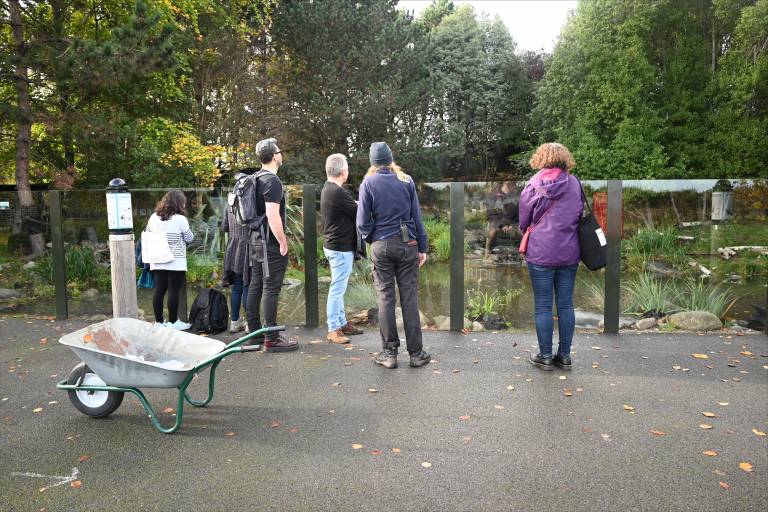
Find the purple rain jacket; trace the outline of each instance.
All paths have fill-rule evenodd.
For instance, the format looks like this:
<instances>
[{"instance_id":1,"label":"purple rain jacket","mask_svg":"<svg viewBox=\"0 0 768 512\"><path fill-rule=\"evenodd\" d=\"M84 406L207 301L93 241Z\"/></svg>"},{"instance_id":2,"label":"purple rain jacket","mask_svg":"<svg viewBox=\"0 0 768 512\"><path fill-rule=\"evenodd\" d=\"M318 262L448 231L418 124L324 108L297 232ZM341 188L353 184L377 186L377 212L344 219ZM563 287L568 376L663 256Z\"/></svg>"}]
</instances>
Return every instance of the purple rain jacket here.
<instances>
[{"instance_id":1,"label":"purple rain jacket","mask_svg":"<svg viewBox=\"0 0 768 512\"><path fill-rule=\"evenodd\" d=\"M519 205L519 224L521 232L525 232L529 225L533 225L546 212L546 214L535 227L529 237L525 260L530 263L545 266L564 266L578 264L580 260L580 251L577 230L583 207L580 184L577 178L557 168L541 170L531 178L521 194ZM553 207L547 210L554 201Z\"/></svg>"}]
</instances>

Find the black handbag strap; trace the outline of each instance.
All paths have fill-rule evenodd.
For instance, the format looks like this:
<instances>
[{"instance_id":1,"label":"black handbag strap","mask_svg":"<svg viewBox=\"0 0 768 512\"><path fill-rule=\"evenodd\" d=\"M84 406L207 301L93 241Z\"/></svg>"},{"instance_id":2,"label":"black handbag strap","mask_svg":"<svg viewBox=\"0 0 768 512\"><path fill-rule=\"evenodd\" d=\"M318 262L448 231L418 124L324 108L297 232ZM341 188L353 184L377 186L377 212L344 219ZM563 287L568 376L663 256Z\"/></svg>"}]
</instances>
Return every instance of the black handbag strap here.
<instances>
[{"instance_id":1,"label":"black handbag strap","mask_svg":"<svg viewBox=\"0 0 768 512\"><path fill-rule=\"evenodd\" d=\"M579 184L583 203L585 204L589 215L591 215L592 211L586 196L583 186L581 182L577 177L572 175L577 181ZM582 218L583 216L583 210L582 212Z\"/></svg>"}]
</instances>

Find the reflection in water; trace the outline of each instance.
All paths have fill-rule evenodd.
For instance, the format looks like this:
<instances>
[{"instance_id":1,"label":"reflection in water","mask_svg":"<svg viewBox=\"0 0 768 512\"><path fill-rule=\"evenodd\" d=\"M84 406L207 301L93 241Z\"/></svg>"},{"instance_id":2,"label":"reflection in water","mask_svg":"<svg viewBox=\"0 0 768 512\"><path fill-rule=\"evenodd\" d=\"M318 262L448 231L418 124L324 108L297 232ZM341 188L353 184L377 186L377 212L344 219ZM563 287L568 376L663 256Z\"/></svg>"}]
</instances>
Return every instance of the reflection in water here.
<instances>
[{"instance_id":1,"label":"reflection in water","mask_svg":"<svg viewBox=\"0 0 768 512\"><path fill-rule=\"evenodd\" d=\"M485 209L487 217L487 235L484 255L487 260L495 248L502 240L508 245L515 246L514 241L520 239L519 222L519 200L520 192L512 181L504 181L494 185L485 201Z\"/></svg>"}]
</instances>

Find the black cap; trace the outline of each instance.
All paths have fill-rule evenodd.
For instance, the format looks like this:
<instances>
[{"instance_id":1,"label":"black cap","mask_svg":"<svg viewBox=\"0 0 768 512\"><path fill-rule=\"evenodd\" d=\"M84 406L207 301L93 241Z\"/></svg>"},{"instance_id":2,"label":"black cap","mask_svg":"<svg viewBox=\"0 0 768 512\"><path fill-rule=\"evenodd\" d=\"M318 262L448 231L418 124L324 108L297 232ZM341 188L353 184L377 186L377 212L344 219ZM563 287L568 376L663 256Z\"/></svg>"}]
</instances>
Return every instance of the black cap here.
<instances>
[{"instance_id":1,"label":"black cap","mask_svg":"<svg viewBox=\"0 0 768 512\"><path fill-rule=\"evenodd\" d=\"M369 155L370 164L376 166L391 164L393 161L393 155L391 150L385 142L375 142L371 144Z\"/></svg>"}]
</instances>

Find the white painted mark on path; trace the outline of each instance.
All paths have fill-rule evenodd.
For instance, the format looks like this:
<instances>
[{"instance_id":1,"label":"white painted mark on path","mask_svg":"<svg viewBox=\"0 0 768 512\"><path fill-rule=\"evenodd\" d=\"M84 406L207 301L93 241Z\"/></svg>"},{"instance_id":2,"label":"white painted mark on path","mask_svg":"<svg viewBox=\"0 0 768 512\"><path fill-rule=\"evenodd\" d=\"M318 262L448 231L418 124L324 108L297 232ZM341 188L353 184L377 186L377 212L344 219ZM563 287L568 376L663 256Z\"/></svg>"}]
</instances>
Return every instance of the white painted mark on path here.
<instances>
[{"instance_id":1,"label":"white painted mark on path","mask_svg":"<svg viewBox=\"0 0 768 512\"><path fill-rule=\"evenodd\" d=\"M59 480L56 483L40 488L39 492L43 492L48 489L69 483L75 481L79 475L79 471L78 468L72 468L72 472L70 476L59 476L45 475L29 472L12 472L10 476L16 476L34 478L42 478L50 480Z\"/></svg>"}]
</instances>

